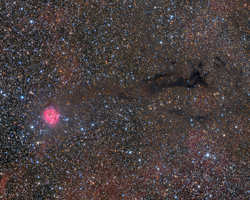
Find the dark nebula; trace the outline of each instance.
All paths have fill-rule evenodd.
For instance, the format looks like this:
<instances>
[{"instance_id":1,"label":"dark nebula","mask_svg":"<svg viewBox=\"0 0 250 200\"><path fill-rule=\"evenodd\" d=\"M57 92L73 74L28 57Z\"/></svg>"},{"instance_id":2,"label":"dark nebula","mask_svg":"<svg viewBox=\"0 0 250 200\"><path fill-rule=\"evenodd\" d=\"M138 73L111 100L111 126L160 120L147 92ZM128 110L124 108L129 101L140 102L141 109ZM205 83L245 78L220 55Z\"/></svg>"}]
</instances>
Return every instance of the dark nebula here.
<instances>
[{"instance_id":1,"label":"dark nebula","mask_svg":"<svg viewBox=\"0 0 250 200\"><path fill-rule=\"evenodd\" d=\"M225 199L240 200L249 199L250 193L250 70L250 3L246 0L209 0L195 1L173 0L166 1L156 0L118 0L108 1L101 0L13 1L1 0L0 58L0 200L24 199L109 200L122 199L126 200L195 199Z\"/></svg>"}]
</instances>

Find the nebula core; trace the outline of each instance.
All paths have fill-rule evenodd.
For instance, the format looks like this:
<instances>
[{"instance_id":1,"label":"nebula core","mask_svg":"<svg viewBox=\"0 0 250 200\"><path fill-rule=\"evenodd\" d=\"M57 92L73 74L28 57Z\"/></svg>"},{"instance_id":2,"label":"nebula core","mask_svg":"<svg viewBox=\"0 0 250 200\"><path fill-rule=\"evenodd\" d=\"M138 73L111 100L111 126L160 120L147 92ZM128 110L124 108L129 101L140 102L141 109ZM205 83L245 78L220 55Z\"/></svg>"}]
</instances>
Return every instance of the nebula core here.
<instances>
[{"instance_id":1,"label":"nebula core","mask_svg":"<svg viewBox=\"0 0 250 200\"><path fill-rule=\"evenodd\" d=\"M59 115L59 111L58 111L52 106L48 107L43 113L43 118L46 124L47 124L52 127L53 127L58 123L60 114Z\"/></svg>"}]
</instances>

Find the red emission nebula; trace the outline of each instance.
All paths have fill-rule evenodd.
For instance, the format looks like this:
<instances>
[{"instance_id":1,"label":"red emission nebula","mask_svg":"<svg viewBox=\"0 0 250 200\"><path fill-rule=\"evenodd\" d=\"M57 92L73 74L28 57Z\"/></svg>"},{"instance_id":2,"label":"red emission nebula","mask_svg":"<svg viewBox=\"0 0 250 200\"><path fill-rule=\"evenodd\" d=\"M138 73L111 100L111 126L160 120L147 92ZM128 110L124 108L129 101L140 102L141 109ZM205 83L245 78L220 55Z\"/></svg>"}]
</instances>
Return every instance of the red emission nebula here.
<instances>
[{"instance_id":1,"label":"red emission nebula","mask_svg":"<svg viewBox=\"0 0 250 200\"><path fill-rule=\"evenodd\" d=\"M47 124L52 127L53 127L58 123L60 114L59 115L59 111L57 110L52 106L48 107L43 113L43 118L46 124Z\"/></svg>"}]
</instances>

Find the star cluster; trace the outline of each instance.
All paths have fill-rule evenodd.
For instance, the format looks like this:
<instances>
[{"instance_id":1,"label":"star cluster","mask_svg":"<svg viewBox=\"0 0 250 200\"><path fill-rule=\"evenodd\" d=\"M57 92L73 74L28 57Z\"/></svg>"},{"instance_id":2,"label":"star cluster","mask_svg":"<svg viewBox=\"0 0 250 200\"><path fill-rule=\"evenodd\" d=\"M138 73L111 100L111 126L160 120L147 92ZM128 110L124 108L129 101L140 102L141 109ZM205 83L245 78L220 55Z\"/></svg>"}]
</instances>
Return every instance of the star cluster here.
<instances>
[{"instance_id":1,"label":"star cluster","mask_svg":"<svg viewBox=\"0 0 250 200\"><path fill-rule=\"evenodd\" d=\"M250 194L250 156L249 151L250 137L250 5L248 0L222 0L186 1L182 0L156 1L119 0L109 1L98 0L16 1L3 0L1 4L0 53L0 104L1 108L0 125L0 199L179 199L248 199Z\"/></svg>"}]
</instances>

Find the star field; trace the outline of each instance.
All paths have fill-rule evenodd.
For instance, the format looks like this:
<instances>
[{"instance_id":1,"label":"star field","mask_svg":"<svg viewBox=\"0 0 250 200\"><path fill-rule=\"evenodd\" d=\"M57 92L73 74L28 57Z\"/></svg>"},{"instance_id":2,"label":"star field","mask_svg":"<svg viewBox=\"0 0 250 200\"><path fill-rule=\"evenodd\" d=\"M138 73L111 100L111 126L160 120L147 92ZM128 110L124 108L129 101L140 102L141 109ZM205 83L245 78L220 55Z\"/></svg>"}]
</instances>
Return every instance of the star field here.
<instances>
[{"instance_id":1,"label":"star field","mask_svg":"<svg viewBox=\"0 0 250 200\"><path fill-rule=\"evenodd\" d=\"M154 199L249 199L250 193L250 68L250 3L246 0L219 0L189 1L179 0L157 1L118 0L110 1L97 0L19 1L4 1L1 4L0 16L1 20L0 37L0 175L0 199L129 199Z\"/></svg>"}]
</instances>

